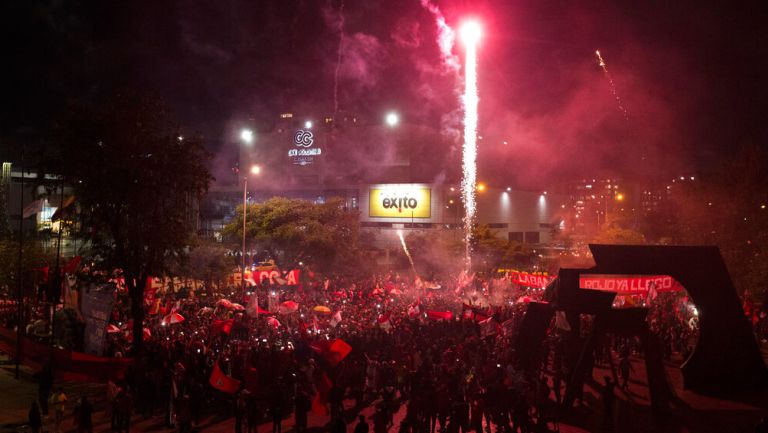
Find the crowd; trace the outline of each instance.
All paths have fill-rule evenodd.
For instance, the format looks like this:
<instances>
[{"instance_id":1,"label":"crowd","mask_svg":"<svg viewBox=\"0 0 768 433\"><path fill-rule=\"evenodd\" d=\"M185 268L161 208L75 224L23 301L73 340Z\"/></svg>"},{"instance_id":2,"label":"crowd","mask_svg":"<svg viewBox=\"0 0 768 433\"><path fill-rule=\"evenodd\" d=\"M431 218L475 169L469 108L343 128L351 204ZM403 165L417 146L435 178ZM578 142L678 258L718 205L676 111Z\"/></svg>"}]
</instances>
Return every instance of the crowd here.
<instances>
[{"instance_id":1,"label":"crowd","mask_svg":"<svg viewBox=\"0 0 768 433\"><path fill-rule=\"evenodd\" d=\"M109 322L116 331L108 334L105 356L136 358L124 377L108 384L107 409L114 430L128 432L131 413L148 418L162 413L167 425L187 433L207 415L235 416L235 433L254 432L255 425L271 419L274 432L281 432L281 421L292 413L297 433L307 430L307 413L312 412L330 417L329 430L346 432L346 423L355 420L363 407L376 407L371 419L359 418L355 431L367 430L369 421L374 432L482 432L484 427L507 432L547 431L556 421L569 369L561 345L562 327L553 319L535 368L521 364L514 337L529 301L541 299L544 290L520 287L500 281L484 281L424 283L390 273L361 280L336 279L305 289L264 284L241 291L235 286L210 295L191 291L158 293L157 308L149 307L146 321L145 348L137 357L132 346L130 311L125 303L118 301ZM678 353L685 357L695 343L698 326L695 312L682 293L664 293L654 300L648 319L650 328L664 341L667 355ZM620 387L626 389L632 372L631 355L643 352L636 339L615 336L598 346L593 360L615 369ZM78 402L78 431L90 431L91 404L87 400ZM396 425L392 416L405 406L405 417ZM588 332L590 317L584 316L580 332ZM605 405L612 405L612 397L604 395ZM604 385L613 394L613 382ZM603 413L610 417L611 409L606 406ZM169 320L175 314L182 320Z\"/></svg>"}]
</instances>

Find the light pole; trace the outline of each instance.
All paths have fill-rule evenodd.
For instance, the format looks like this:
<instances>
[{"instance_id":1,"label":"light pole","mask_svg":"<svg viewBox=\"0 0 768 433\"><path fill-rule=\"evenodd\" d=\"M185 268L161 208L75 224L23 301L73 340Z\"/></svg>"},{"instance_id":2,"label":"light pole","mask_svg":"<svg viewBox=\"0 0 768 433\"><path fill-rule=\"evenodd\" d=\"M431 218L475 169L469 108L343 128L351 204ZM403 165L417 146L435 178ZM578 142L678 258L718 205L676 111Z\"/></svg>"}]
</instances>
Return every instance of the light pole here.
<instances>
[{"instance_id":1,"label":"light pole","mask_svg":"<svg viewBox=\"0 0 768 433\"><path fill-rule=\"evenodd\" d=\"M242 279L241 286L242 292L244 295L246 286L245 285L245 272L246 266L245 262L246 240L246 228L247 206L247 186L248 178L247 173L243 178L244 185L243 194L243 225L241 258L242 270ZM258 175L260 172L260 167L257 165L253 165L250 170L251 174Z\"/></svg>"}]
</instances>

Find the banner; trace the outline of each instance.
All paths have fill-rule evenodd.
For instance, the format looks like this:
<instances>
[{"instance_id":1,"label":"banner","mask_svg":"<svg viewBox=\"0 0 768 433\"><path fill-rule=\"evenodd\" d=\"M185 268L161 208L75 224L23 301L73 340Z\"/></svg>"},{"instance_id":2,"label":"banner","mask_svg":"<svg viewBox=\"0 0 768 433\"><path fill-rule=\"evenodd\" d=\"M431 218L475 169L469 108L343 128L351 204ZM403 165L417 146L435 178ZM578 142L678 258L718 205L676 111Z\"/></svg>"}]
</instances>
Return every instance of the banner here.
<instances>
[{"instance_id":1,"label":"banner","mask_svg":"<svg viewBox=\"0 0 768 433\"><path fill-rule=\"evenodd\" d=\"M683 286L670 276L662 275L650 276L646 276L587 274L580 275L579 287L583 289L588 289L612 292L622 295L648 294L649 292L671 292L684 290Z\"/></svg>"},{"instance_id":2,"label":"banner","mask_svg":"<svg viewBox=\"0 0 768 433\"><path fill-rule=\"evenodd\" d=\"M426 311L427 316L429 319L438 320L450 320L454 317L453 316L452 312L448 311L439 311L430 310Z\"/></svg>"},{"instance_id":3,"label":"banner","mask_svg":"<svg viewBox=\"0 0 768 433\"><path fill-rule=\"evenodd\" d=\"M524 286L538 288L543 288L547 286L556 277L542 274L541 275L537 274L528 273L515 271L511 271L508 276L513 283Z\"/></svg>"},{"instance_id":4,"label":"banner","mask_svg":"<svg viewBox=\"0 0 768 433\"><path fill-rule=\"evenodd\" d=\"M245 275L246 281L253 285L253 283L257 284L261 284L266 280L271 286L276 284L283 285L294 286L299 284L300 270L296 269L291 270L284 273L276 269L271 270L260 270L252 271L246 270ZM235 272L230 275L229 280L230 285L239 286L242 282L242 274L239 272Z\"/></svg>"},{"instance_id":5,"label":"banner","mask_svg":"<svg viewBox=\"0 0 768 433\"><path fill-rule=\"evenodd\" d=\"M81 310L85 323L84 349L87 354L101 356L104 348L106 332L117 288L114 284L108 283L104 284L92 284L85 290L83 290L81 302Z\"/></svg>"}]
</instances>

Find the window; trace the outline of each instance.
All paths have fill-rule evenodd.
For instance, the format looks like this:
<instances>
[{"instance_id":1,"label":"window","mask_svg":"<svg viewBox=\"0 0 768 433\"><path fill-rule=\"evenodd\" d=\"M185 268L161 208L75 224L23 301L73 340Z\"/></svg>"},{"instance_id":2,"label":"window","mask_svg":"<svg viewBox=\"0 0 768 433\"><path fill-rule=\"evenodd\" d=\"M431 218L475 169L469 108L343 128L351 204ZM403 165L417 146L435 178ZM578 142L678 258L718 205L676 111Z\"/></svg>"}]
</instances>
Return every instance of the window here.
<instances>
[{"instance_id":1,"label":"window","mask_svg":"<svg viewBox=\"0 0 768 433\"><path fill-rule=\"evenodd\" d=\"M537 230L536 232L525 232L525 242L529 244L538 244L540 241L540 234Z\"/></svg>"},{"instance_id":2,"label":"window","mask_svg":"<svg viewBox=\"0 0 768 433\"><path fill-rule=\"evenodd\" d=\"M509 232L508 235L508 240L511 241L522 243L524 239L523 232Z\"/></svg>"}]
</instances>

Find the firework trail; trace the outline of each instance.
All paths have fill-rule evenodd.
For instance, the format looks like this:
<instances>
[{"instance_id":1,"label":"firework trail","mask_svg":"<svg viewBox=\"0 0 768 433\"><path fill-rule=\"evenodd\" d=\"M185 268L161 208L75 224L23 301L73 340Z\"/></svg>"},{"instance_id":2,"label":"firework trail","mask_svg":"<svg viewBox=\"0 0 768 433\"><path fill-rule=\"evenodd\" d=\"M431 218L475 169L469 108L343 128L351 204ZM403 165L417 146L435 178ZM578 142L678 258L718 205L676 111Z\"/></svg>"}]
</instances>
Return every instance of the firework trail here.
<instances>
[{"instance_id":1,"label":"firework trail","mask_svg":"<svg viewBox=\"0 0 768 433\"><path fill-rule=\"evenodd\" d=\"M478 104L476 50L480 32L479 26L475 23L466 23L462 29L462 38L466 46L465 57L465 88L463 97L464 113L464 137L462 167L463 177L461 185L463 202L465 209L464 225L465 247L465 258L467 270L471 269L471 243L472 227L475 219L476 207L475 193L476 189L477 167L477 142Z\"/></svg>"},{"instance_id":2,"label":"firework trail","mask_svg":"<svg viewBox=\"0 0 768 433\"><path fill-rule=\"evenodd\" d=\"M447 25L445 18L437 6L433 4L430 0L421 0L421 5L433 15L438 31L438 37L437 41L444 67L450 72L457 73L460 68L459 57L452 53L455 40L455 33L453 29Z\"/></svg>"},{"instance_id":3,"label":"firework trail","mask_svg":"<svg viewBox=\"0 0 768 433\"><path fill-rule=\"evenodd\" d=\"M628 112L624 106L620 97L617 91L613 80L608 70L607 71L607 66L599 50L595 51L597 57L599 66L601 67L609 83L612 95L614 96L617 102L619 110L623 113L625 120L629 120Z\"/></svg>"},{"instance_id":4,"label":"firework trail","mask_svg":"<svg viewBox=\"0 0 768 433\"><path fill-rule=\"evenodd\" d=\"M407 247L403 234L402 230L398 230L397 232L403 249L409 261L411 267L413 271L414 275L416 275L416 272L414 262L410 253Z\"/></svg>"},{"instance_id":5,"label":"firework trail","mask_svg":"<svg viewBox=\"0 0 768 433\"><path fill-rule=\"evenodd\" d=\"M339 41L337 53L337 61L334 74L334 91L333 89L334 96L334 115L338 112L339 107L338 98L338 78L341 64L342 54L344 39L344 7L344 0L341 0L339 11Z\"/></svg>"}]
</instances>

